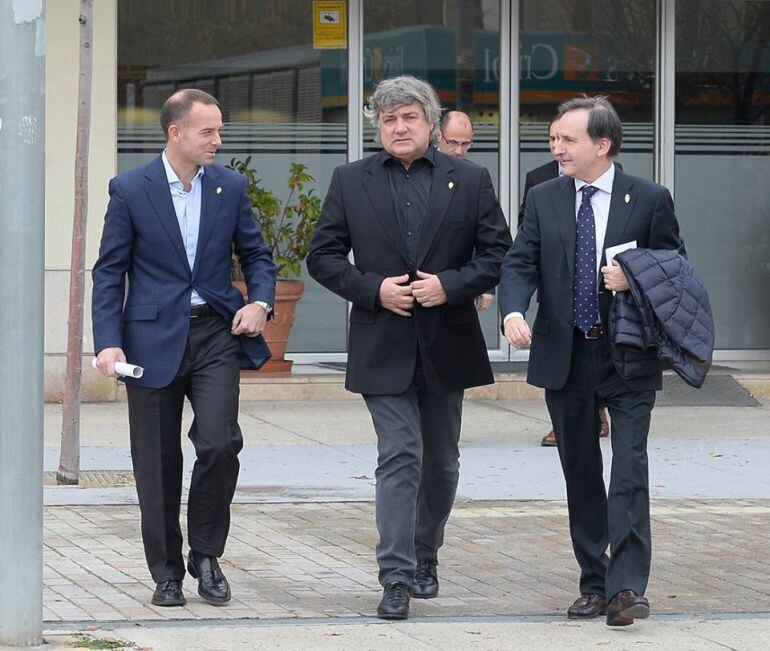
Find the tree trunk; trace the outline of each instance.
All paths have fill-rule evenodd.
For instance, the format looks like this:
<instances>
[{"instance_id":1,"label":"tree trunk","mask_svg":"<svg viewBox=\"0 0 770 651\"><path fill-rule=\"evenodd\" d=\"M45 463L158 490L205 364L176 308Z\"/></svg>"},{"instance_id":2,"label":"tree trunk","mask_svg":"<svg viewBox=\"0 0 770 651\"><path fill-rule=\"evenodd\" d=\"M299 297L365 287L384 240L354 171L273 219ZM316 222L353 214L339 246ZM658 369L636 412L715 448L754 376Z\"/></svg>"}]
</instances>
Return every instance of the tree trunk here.
<instances>
[{"instance_id":1,"label":"tree trunk","mask_svg":"<svg viewBox=\"0 0 770 651\"><path fill-rule=\"evenodd\" d=\"M74 209L71 258L66 376L64 390L60 461L57 478L58 484L78 484L80 471L80 411L83 346L85 249L88 197L88 172L91 104L92 72L93 0L80 0L80 30L78 108L75 166Z\"/></svg>"}]
</instances>

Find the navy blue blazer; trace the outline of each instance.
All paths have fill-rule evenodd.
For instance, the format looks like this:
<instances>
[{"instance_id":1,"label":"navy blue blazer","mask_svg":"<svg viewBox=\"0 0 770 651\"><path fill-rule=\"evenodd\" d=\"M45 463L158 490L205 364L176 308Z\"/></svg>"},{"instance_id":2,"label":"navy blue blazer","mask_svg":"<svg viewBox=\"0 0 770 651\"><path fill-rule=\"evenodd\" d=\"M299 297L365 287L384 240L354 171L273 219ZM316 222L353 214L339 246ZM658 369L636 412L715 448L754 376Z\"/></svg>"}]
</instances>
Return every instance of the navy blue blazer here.
<instances>
[{"instance_id":1,"label":"navy blue blazer","mask_svg":"<svg viewBox=\"0 0 770 651\"><path fill-rule=\"evenodd\" d=\"M548 389L559 390L565 385L570 370L573 335L573 283L576 231L574 178L563 176L535 186L528 192L524 219L512 246L503 262L498 297L502 318L512 312L526 313L533 293L538 292L538 311L533 325L528 370L528 383ZM609 212L607 229L602 249L635 240L638 248L675 250L685 255L684 243L680 237L672 199L667 189L653 182L626 174L616 167ZM662 375L657 371L648 377L628 380L627 384L636 390L660 389ZM607 323L612 292L604 291L601 274L599 280L599 311L603 323Z\"/></svg>"},{"instance_id":2,"label":"navy blue blazer","mask_svg":"<svg viewBox=\"0 0 770 651\"><path fill-rule=\"evenodd\" d=\"M110 347L122 347L128 362L145 367L142 379L126 378L126 382L153 388L168 386L180 368L188 339L191 290L195 289L205 301L229 322L244 304L241 293L232 286L230 276L232 246L239 256L251 301L259 300L274 304L276 270L270 250L253 218L244 176L216 164L207 166L202 177L201 220L194 268L190 269L161 156L148 164L122 174L110 180L108 205L98 259L93 269L92 317L95 353ZM262 336L253 338L240 336L244 359L241 366L259 368L270 358L270 352Z\"/></svg>"}]
</instances>

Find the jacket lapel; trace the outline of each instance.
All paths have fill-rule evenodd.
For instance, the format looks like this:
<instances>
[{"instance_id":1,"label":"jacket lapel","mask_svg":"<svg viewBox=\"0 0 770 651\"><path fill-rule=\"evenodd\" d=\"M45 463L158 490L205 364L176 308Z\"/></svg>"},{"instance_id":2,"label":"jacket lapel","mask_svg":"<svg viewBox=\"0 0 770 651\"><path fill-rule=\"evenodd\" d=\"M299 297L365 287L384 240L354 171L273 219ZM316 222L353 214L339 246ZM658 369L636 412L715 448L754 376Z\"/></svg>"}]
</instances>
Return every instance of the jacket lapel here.
<instances>
[{"instance_id":1,"label":"jacket lapel","mask_svg":"<svg viewBox=\"0 0 770 651\"><path fill-rule=\"evenodd\" d=\"M416 263L418 270L422 264L438 232L450 204L452 197L456 191L457 181L452 174L453 168L450 157L435 151L434 159L435 165L432 173L431 188L427 219L423 231Z\"/></svg>"},{"instance_id":2,"label":"jacket lapel","mask_svg":"<svg viewBox=\"0 0 770 651\"><path fill-rule=\"evenodd\" d=\"M408 259L404 239L396 219L387 171L382 161L386 153L382 152L380 154L370 157L365 174L363 175L362 182L374 214L390 241L400 254L406 263Z\"/></svg>"},{"instance_id":3,"label":"jacket lapel","mask_svg":"<svg viewBox=\"0 0 770 651\"><path fill-rule=\"evenodd\" d=\"M573 178L564 176L559 180L559 188L553 197L554 207L558 228L563 241L570 277L574 277L576 236L575 195L575 186Z\"/></svg>"},{"instance_id":4,"label":"jacket lapel","mask_svg":"<svg viewBox=\"0 0 770 651\"><path fill-rule=\"evenodd\" d=\"M217 220L223 197L220 186L218 186L219 174L213 166L207 166L201 179L201 209L198 238L193 273L198 269L203 252L210 238L210 234ZM219 187L220 192L216 193Z\"/></svg>"},{"instance_id":5,"label":"jacket lapel","mask_svg":"<svg viewBox=\"0 0 770 651\"><path fill-rule=\"evenodd\" d=\"M605 255L606 248L623 243L623 236L636 201L636 196L632 190L634 183L633 179L616 167L608 217L608 222L602 250L602 265L606 264Z\"/></svg>"},{"instance_id":6,"label":"jacket lapel","mask_svg":"<svg viewBox=\"0 0 770 651\"><path fill-rule=\"evenodd\" d=\"M186 270L191 273L184 246L181 233L174 208L166 175L162 160L160 156L149 164L145 175L148 181L145 191L174 250L178 255Z\"/></svg>"}]
</instances>

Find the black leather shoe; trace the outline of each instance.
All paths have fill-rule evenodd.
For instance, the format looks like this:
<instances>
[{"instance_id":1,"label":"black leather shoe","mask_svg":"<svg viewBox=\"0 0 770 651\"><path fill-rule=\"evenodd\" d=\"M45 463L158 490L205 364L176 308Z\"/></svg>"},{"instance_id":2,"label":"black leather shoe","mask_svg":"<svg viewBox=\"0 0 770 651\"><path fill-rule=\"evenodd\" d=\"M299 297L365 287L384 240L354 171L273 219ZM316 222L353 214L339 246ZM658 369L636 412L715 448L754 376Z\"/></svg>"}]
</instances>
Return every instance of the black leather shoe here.
<instances>
[{"instance_id":1,"label":"black leather shoe","mask_svg":"<svg viewBox=\"0 0 770 651\"><path fill-rule=\"evenodd\" d=\"M163 607L182 606L187 603L182 590L182 581L170 580L168 581L157 583L151 602L154 605Z\"/></svg>"},{"instance_id":2,"label":"black leather shoe","mask_svg":"<svg viewBox=\"0 0 770 651\"><path fill-rule=\"evenodd\" d=\"M588 593L582 595L568 608L567 613L568 618L573 619L591 619L606 614L607 602L604 596Z\"/></svg>"},{"instance_id":3,"label":"black leather shoe","mask_svg":"<svg viewBox=\"0 0 770 651\"><path fill-rule=\"evenodd\" d=\"M644 597L638 596L633 590L623 590L616 594L610 601L607 607L607 618L606 622L608 626L626 626L634 623L634 619L645 619L649 617L650 611L648 600Z\"/></svg>"},{"instance_id":4,"label":"black leather shoe","mask_svg":"<svg viewBox=\"0 0 770 651\"><path fill-rule=\"evenodd\" d=\"M204 600L213 605L225 605L231 600L231 592L228 582L221 570L216 558L197 554L191 550L188 556L187 568L191 576L198 580L198 593Z\"/></svg>"},{"instance_id":5,"label":"black leather shoe","mask_svg":"<svg viewBox=\"0 0 770 651\"><path fill-rule=\"evenodd\" d=\"M377 610L377 617L389 620L396 620L407 619L409 612L409 586L406 582L394 581L385 586L383 596Z\"/></svg>"},{"instance_id":6,"label":"black leather shoe","mask_svg":"<svg viewBox=\"0 0 770 651\"><path fill-rule=\"evenodd\" d=\"M417 566L414 578L411 587L411 596L418 599L429 599L438 596L439 586L436 567L438 563L436 559L424 559L417 561Z\"/></svg>"}]
</instances>

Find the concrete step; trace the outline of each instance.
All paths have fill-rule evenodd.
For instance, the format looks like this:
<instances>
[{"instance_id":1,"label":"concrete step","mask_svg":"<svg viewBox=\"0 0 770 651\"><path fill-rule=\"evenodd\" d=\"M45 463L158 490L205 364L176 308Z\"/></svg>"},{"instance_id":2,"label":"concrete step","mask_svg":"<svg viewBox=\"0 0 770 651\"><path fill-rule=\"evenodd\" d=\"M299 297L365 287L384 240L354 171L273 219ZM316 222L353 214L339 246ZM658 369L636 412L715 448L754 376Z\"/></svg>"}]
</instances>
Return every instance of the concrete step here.
<instances>
[{"instance_id":1,"label":"concrete step","mask_svg":"<svg viewBox=\"0 0 770 651\"><path fill-rule=\"evenodd\" d=\"M770 374L716 367L708 377L703 389L694 389L688 386L673 372L664 372L664 387L655 404L675 406L759 406L764 402L770 402ZM344 386L345 375L343 371L315 365L295 365L293 372L288 374L242 371L240 397L242 401L253 401L358 400L359 396L346 390ZM466 391L466 400L541 400L544 396L543 390L526 383L526 372L511 373L495 373L495 384L470 389ZM119 401L126 401L125 386L119 382L115 397Z\"/></svg>"}]
</instances>

